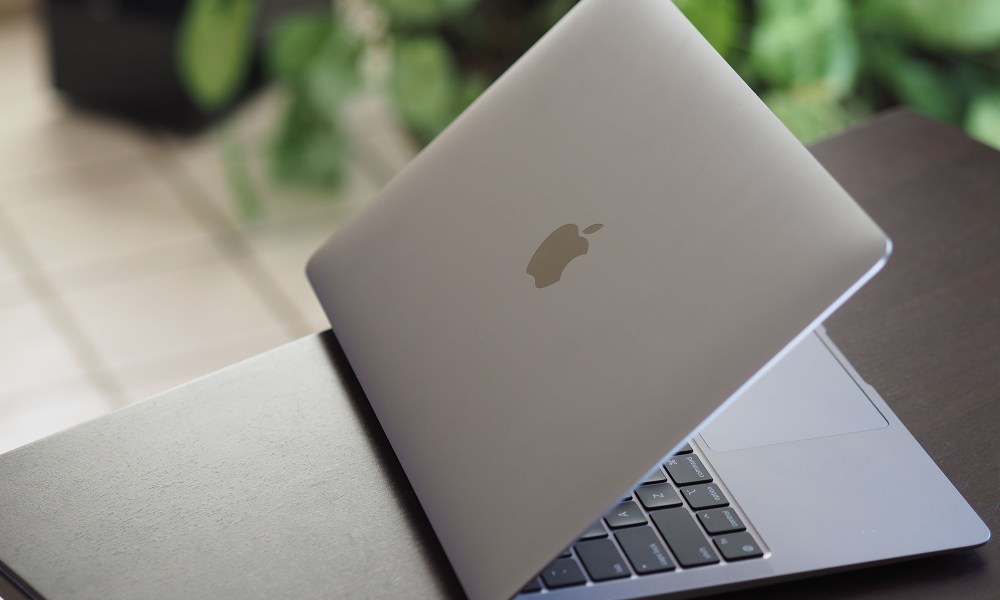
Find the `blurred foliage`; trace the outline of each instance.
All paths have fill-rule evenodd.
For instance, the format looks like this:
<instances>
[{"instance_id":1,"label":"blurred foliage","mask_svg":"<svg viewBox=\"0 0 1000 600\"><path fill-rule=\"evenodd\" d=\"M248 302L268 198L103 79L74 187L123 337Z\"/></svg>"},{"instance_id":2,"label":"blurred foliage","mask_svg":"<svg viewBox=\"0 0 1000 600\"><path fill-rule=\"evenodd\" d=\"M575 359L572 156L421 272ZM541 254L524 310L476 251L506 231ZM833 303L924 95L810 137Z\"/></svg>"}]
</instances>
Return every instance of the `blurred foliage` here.
<instances>
[{"instance_id":1,"label":"blurred foliage","mask_svg":"<svg viewBox=\"0 0 1000 600\"><path fill-rule=\"evenodd\" d=\"M862 17L867 23L895 36L912 41L928 49L960 53L996 50L1000 39L1000 3L993 0L866 0L862 9Z\"/></svg>"},{"instance_id":2,"label":"blurred foliage","mask_svg":"<svg viewBox=\"0 0 1000 600\"><path fill-rule=\"evenodd\" d=\"M341 183L348 153L348 147L340 120L341 106L363 85L359 63L364 51L364 41L340 21L325 15L314 16L300 15L284 21L273 35L266 61L269 73L289 91L289 103L271 140L270 149L271 176L279 182L324 187L335 187Z\"/></svg>"},{"instance_id":3,"label":"blurred foliage","mask_svg":"<svg viewBox=\"0 0 1000 600\"><path fill-rule=\"evenodd\" d=\"M858 40L852 24L850 7L846 2L825 0L762 0L757 5L757 19L750 33L749 59L753 72L771 88L783 91L793 91L811 87L815 100L837 101L853 90L858 76L860 64Z\"/></svg>"},{"instance_id":4,"label":"blurred foliage","mask_svg":"<svg viewBox=\"0 0 1000 600\"><path fill-rule=\"evenodd\" d=\"M468 11L477 4L476 0L376 0L379 5L390 15L395 26L402 28L429 26L438 25L449 19Z\"/></svg>"},{"instance_id":5,"label":"blurred foliage","mask_svg":"<svg viewBox=\"0 0 1000 600\"><path fill-rule=\"evenodd\" d=\"M249 72L252 53L252 36L261 0L191 0L186 6L181 22L177 49L178 55L179 76L194 101L206 112L211 112L229 103L238 92Z\"/></svg>"},{"instance_id":6,"label":"blurred foliage","mask_svg":"<svg viewBox=\"0 0 1000 600\"><path fill-rule=\"evenodd\" d=\"M902 104L963 128L982 141L1000 147L1000 0L673 0L715 48L804 143L838 132L882 108ZM339 0L330 14L299 15L282 24L269 38L267 61L271 73L289 93L289 104L270 146L271 173L282 182L321 187L337 186L351 150L341 120L347 101L360 90L385 90L401 120L419 143L427 143L574 4L575 0ZM232 57L233 49L245 45L235 26L223 27L219 40L205 34L209 23L217 24L227 14L241 23L254 8L235 9L234 4L256 5L256 0L192 0L206 24L190 28L188 45L213 49L214 56L186 70L195 95L210 104L227 95L220 91L238 68L220 69L229 75L216 79L208 74ZM364 65L381 51L389 64L382 76L370 76Z\"/></svg>"},{"instance_id":7,"label":"blurred foliage","mask_svg":"<svg viewBox=\"0 0 1000 600\"><path fill-rule=\"evenodd\" d=\"M728 59L740 41L742 24L746 19L745 15L746 11L745 3L739 0L675 0L675 4L680 8L691 22L723 57Z\"/></svg>"}]
</instances>

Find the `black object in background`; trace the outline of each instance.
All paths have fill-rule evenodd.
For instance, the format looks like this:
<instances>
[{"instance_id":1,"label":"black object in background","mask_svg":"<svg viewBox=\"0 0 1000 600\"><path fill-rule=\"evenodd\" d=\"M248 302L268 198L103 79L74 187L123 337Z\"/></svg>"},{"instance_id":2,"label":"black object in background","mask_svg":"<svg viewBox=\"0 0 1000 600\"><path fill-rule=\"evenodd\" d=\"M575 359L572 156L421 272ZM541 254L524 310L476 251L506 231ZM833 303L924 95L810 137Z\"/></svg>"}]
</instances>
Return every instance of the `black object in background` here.
<instances>
[{"instance_id":1,"label":"black object in background","mask_svg":"<svg viewBox=\"0 0 1000 600\"><path fill-rule=\"evenodd\" d=\"M82 107L139 122L143 125L193 133L232 108L262 81L260 51L269 27L283 16L295 11L329 9L329 4L322 0L266 0L262 8L255 37L255 55L244 89L234 96L234 100L214 111L206 112L188 95L181 81L177 64L179 31L187 0L45 0L44 7L52 81L55 87L70 100Z\"/></svg>"}]
</instances>

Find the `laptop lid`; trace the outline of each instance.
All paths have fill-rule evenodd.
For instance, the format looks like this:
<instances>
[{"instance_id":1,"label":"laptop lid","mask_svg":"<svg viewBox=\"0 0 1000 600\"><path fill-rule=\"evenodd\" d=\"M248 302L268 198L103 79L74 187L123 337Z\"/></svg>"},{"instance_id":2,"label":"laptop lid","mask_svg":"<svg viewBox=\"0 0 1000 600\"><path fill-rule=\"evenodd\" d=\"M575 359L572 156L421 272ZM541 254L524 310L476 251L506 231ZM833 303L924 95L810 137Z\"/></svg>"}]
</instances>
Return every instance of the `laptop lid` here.
<instances>
[{"instance_id":1,"label":"laptop lid","mask_svg":"<svg viewBox=\"0 0 1000 600\"><path fill-rule=\"evenodd\" d=\"M659 461L875 272L888 254L888 240L675 8L664 0L584 0L316 253L306 269L318 297L459 578L472 598L508 598Z\"/></svg>"}]
</instances>

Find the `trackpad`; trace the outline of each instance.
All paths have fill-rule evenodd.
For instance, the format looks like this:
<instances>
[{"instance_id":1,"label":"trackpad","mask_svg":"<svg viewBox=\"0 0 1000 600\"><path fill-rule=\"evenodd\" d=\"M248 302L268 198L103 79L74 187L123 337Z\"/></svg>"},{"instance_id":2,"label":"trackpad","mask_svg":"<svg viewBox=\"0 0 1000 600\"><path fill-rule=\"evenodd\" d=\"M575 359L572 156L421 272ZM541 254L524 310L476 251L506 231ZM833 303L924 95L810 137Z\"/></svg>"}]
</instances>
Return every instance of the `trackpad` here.
<instances>
[{"instance_id":1,"label":"trackpad","mask_svg":"<svg viewBox=\"0 0 1000 600\"><path fill-rule=\"evenodd\" d=\"M884 428L889 424L858 385L816 335L810 335L796 347L701 432L704 441L715 451L727 451Z\"/></svg>"}]
</instances>

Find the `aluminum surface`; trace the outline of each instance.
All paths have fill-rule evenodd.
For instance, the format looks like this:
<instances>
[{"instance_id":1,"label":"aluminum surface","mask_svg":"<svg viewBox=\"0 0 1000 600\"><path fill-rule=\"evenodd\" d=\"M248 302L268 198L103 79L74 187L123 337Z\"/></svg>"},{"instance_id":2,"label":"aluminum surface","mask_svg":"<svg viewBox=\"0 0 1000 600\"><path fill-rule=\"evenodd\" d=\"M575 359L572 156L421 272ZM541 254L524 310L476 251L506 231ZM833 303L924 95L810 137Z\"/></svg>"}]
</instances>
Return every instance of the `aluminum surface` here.
<instances>
[{"instance_id":1,"label":"aluminum surface","mask_svg":"<svg viewBox=\"0 0 1000 600\"><path fill-rule=\"evenodd\" d=\"M877 270L889 250L886 237L770 112L670 2L586 0L573 10L312 258L307 272L343 346L466 591L476 599L510 596L658 460ZM566 224L604 226L589 238L589 251L569 264L559 282L539 289L525 270L542 240ZM608 446L607 439L631 439L630 446Z\"/></svg>"}]
</instances>

